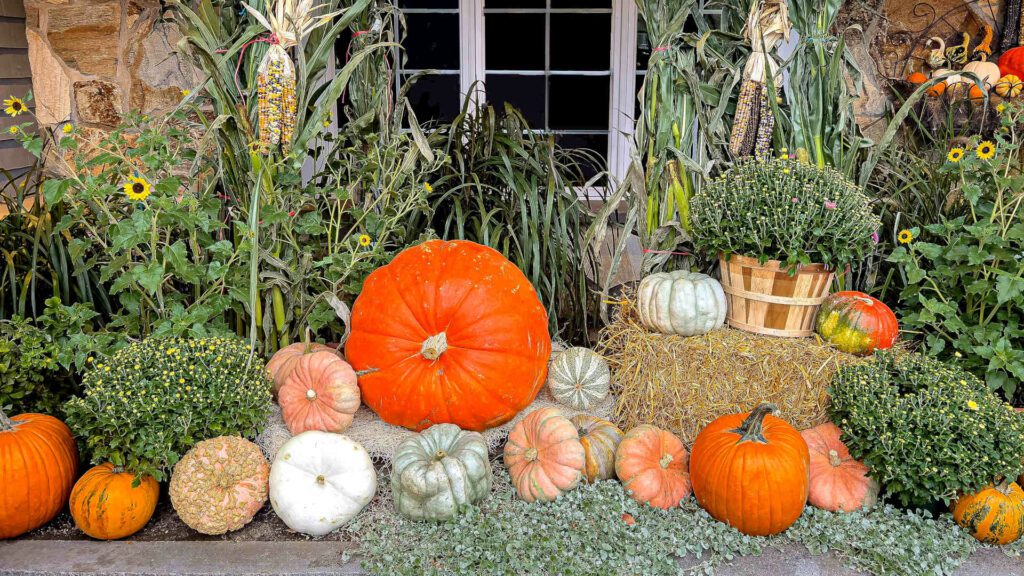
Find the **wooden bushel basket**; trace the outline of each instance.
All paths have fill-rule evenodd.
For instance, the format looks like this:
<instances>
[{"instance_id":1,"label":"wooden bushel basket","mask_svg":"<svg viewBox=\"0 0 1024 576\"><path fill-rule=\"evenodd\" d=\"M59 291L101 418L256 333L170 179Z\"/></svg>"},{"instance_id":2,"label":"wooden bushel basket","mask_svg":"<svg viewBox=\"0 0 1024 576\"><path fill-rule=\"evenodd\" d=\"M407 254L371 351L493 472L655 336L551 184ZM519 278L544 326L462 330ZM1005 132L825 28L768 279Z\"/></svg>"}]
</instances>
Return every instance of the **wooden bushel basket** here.
<instances>
[{"instance_id":1,"label":"wooden bushel basket","mask_svg":"<svg viewBox=\"0 0 1024 576\"><path fill-rule=\"evenodd\" d=\"M781 262L773 260L761 265L756 259L733 254L728 261L720 255L721 285L726 294L728 306L727 323L735 328L759 334L783 337L805 337L814 333L816 315L820 305L827 297L835 272L818 263L800 267L794 275L790 276Z\"/></svg>"}]
</instances>

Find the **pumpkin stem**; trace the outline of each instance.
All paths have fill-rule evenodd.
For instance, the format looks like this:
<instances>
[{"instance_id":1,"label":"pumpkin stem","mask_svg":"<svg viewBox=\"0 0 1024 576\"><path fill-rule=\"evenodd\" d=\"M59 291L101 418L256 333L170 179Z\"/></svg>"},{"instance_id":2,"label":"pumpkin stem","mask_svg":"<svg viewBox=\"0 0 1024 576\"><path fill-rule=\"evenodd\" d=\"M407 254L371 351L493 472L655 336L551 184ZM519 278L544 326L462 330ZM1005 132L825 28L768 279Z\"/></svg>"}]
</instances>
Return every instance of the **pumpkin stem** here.
<instances>
[{"instance_id":1,"label":"pumpkin stem","mask_svg":"<svg viewBox=\"0 0 1024 576\"><path fill-rule=\"evenodd\" d=\"M446 451L438 449L435 454L435 459L437 460L441 460L447 457L448 455Z\"/></svg>"},{"instance_id":2,"label":"pumpkin stem","mask_svg":"<svg viewBox=\"0 0 1024 576\"><path fill-rule=\"evenodd\" d=\"M308 389L306 393L306 398L311 401L316 399L317 397L317 393L312 389Z\"/></svg>"},{"instance_id":3,"label":"pumpkin stem","mask_svg":"<svg viewBox=\"0 0 1024 576\"><path fill-rule=\"evenodd\" d=\"M12 422L5 413L1 407L0 409L0 431L10 431L14 429L14 426Z\"/></svg>"},{"instance_id":4,"label":"pumpkin stem","mask_svg":"<svg viewBox=\"0 0 1024 576\"><path fill-rule=\"evenodd\" d=\"M668 468L669 464L673 461L673 456L667 453L662 456L659 462L661 468L664 469Z\"/></svg>"},{"instance_id":5,"label":"pumpkin stem","mask_svg":"<svg viewBox=\"0 0 1024 576\"><path fill-rule=\"evenodd\" d=\"M828 453L830 463L832 467L837 467L841 466L842 462L837 451L831 448Z\"/></svg>"},{"instance_id":6,"label":"pumpkin stem","mask_svg":"<svg viewBox=\"0 0 1024 576\"><path fill-rule=\"evenodd\" d=\"M445 331L430 337L424 341L421 350L421 355L427 359L433 361L439 358L448 348L447 338Z\"/></svg>"},{"instance_id":7,"label":"pumpkin stem","mask_svg":"<svg viewBox=\"0 0 1024 576\"><path fill-rule=\"evenodd\" d=\"M325 483L325 477L322 475L318 475L316 478L316 483L319 485L324 485Z\"/></svg>"},{"instance_id":8,"label":"pumpkin stem","mask_svg":"<svg viewBox=\"0 0 1024 576\"><path fill-rule=\"evenodd\" d=\"M742 435L738 443L750 441L766 444L768 443L763 434L762 429L764 417L777 409L776 405L769 403L761 403L753 410L743 422L739 428L732 430L732 432Z\"/></svg>"},{"instance_id":9,"label":"pumpkin stem","mask_svg":"<svg viewBox=\"0 0 1024 576\"><path fill-rule=\"evenodd\" d=\"M532 462L536 460L538 455L538 450L532 447L527 449L524 455L526 462Z\"/></svg>"}]
</instances>

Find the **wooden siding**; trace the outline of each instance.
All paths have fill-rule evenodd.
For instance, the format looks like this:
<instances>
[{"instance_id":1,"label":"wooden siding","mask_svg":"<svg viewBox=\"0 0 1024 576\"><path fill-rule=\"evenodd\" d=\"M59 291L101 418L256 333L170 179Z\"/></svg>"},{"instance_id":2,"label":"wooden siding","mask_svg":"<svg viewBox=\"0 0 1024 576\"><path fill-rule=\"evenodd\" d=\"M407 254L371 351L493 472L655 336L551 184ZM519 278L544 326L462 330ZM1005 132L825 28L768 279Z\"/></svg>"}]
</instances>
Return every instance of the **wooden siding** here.
<instances>
[{"instance_id":1,"label":"wooden siding","mask_svg":"<svg viewBox=\"0 0 1024 576\"><path fill-rule=\"evenodd\" d=\"M31 89L31 77L25 32L25 12L23 0L0 0L0 101L12 95L22 97ZM33 157L23 149L15 137L8 132L11 125L23 123L23 116L15 119L0 114L0 166L8 170L19 172L32 163Z\"/></svg>"}]
</instances>

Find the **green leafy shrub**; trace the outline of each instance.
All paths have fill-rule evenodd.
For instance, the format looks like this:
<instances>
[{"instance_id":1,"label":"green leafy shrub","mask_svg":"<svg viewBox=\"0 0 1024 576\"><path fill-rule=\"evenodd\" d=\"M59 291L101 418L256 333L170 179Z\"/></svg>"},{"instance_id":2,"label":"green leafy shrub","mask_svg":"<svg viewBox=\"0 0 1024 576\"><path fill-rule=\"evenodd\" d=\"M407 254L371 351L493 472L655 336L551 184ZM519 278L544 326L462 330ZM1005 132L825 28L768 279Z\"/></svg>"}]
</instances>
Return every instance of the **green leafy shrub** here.
<instances>
[{"instance_id":1,"label":"green leafy shrub","mask_svg":"<svg viewBox=\"0 0 1024 576\"><path fill-rule=\"evenodd\" d=\"M871 468L871 474L892 497L904 505L928 505L939 499L949 503L960 492L975 492L999 478L1016 478L1022 471L1021 456L1024 452L1024 422L1007 403L1003 402L976 377L960 368L923 355L878 352L871 361L839 369L831 387L831 417L844 433L844 438L854 457L862 460Z\"/></svg>"},{"instance_id":2,"label":"green leafy shrub","mask_svg":"<svg viewBox=\"0 0 1024 576\"><path fill-rule=\"evenodd\" d=\"M250 347L238 339L209 338L205 339L151 339L128 346L96 364L83 378L83 396L70 400L65 406L68 424L93 463L110 462L138 475L149 474L162 481L180 457L198 441L221 435L255 436L269 409L270 385L263 362L257 357L250 357Z\"/></svg>"},{"instance_id":3,"label":"green leafy shrub","mask_svg":"<svg viewBox=\"0 0 1024 576\"><path fill-rule=\"evenodd\" d=\"M779 260L790 267L813 263L821 263L837 268L860 259L873 251L880 220L872 211L868 197L833 168L819 168L799 161L780 159L742 161L709 182L693 197L691 208L695 246L711 254L739 254L761 260Z\"/></svg>"}]
</instances>

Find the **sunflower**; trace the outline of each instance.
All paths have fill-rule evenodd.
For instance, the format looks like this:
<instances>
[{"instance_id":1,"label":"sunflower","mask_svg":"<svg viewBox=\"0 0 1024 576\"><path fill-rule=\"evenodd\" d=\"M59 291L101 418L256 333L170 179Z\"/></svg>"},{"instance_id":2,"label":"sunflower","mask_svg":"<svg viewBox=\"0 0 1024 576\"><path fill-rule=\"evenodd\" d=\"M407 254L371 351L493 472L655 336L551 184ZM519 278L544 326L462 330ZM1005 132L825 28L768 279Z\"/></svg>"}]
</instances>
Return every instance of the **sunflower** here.
<instances>
[{"instance_id":1,"label":"sunflower","mask_svg":"<svg viewBox=\"0 0 1024 576\"><path fill-rule=\"evenodd\" d=\"M12 134L16 134L19 132L19 128L16 126L11 126L8 130L9 133Z\"/></svg>"},{"instance_id":2,"label":"sunflower","mask_svg":"<svg viewBox=\"0 0 1024 576\"><path fill-rule=\"evenodd\" d=\"M433 188L430 183L426 182L423 183L425 189L428 193L432 193L433 192Z\"/></svg>"},{"instance_id":3,"label":"sunflower","mask_svg":"<svg viewBox=\"0 0 1024 576\"><path fill-rule=\"evenodd\" d=\"M27 111L27 107L22 99L12 96L3 101L4 109L5 112L12 117L15 117L22 113Z\"/></svg>"},{"instance_id":4,"label":"sunflower","mask_svg":"<svg viewBox=\"0 0 1024 576\"><path fill-rule=\"evenodd\" d=\"M366 234L361 234L358 238L358 242L360 246L366 247L371 244L371 237Z\"/></svg>"},{"instance_id":5,"label":"sunflower","mask_svg":"<svg viewBox=\"0 0 1024 576\"><path fill-rule=\"evenodd\" d=\"M950 150L946 158L951 162L956 163L960 161L963 157L965 152L963 148L955 147Z\"/></svg>"},{"instance_id":6,"label":"sunflower","mask_svg":"<svg viewBox=\"0 0 1024 576\"><path fill-rule=\"evenodd\" d=\"M130 177L128 183L124 184L124 191L128 198L134 201L143 201L150 195L151 189L151 185L145 178L139 177Z\"/></svg>"},{"instance_id":7,"label":"sunflower","mask_svg":"<svg viewBox=\"0 0 1024 576\"><path fill-rule=\"evenodd\" d=\"M63 125L62 130L63 134L68 134L72 133L73 129L74 129L72 124L68 123Z\"/></svg>"},{"instance_id":8,"label":"sunflower","mask_svg":"<svg viewBox=\"0 0 1024 576\"><path fill-rule=\"evenodd\" d=\"M991 158L995 155L996 147L994 143L986 140L980 143L976 150L977 157L983 160L987 160Z\"/></svg>"},{"instance_id":9,"label":"sunflower","mask_svg":"<svg viewBox=\"0 0 1024 576\"><path fill-rule=\"evenodd\" d=\"M898 232L897 239L900 244L909 244L914 238L913 233L909 230L905 229Z\"/></svg>"}]
</instances>

